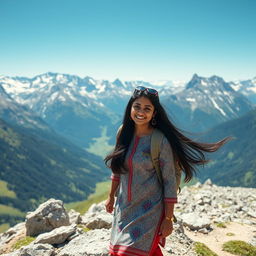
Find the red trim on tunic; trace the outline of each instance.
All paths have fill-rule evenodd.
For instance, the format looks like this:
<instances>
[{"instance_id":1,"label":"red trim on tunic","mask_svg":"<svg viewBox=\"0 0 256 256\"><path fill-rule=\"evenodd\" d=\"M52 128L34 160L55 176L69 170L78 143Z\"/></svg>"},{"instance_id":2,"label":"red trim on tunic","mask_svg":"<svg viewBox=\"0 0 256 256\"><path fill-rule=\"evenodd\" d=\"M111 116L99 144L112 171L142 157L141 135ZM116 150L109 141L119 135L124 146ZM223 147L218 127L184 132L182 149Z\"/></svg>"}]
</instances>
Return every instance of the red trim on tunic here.
<instances>
[{"instance_id":1,"label":"red trim on tunic","mask_svg":"<svg viewBox=\"0 0 256 256\"><path fill-rule=\"evenodd\" d=\"M149 256L153 256L154 255L154 251L155 251L160 241L160 239L159 232L162 221L164 217L164 212L162 212L161 217L158 223L155 235L153 241L151 248L149 252ZM162 240L163 247L165 243L165 238L163 242Z\"/></svg>"},{"instance_id":2,"label":"red trim on tunic","mask_svg":"<svg viewBox=\"0 0 256 256\"><path fill-rule=\"evenodd\" d=\"M128 160L129 166L129 172L128 189L128 202L130 202L132 197L131 193L131 189L133 174L133 172L132 159L136 151L136 147L137 148L140 137L136 136L135 139L134 145L132 149L132 151L130 155Z\"/></svg>"},{"instance_id":3,"label":"red trim on tunic","mask_svg":"<svg viewBox=\"0 0 256 256\"><path fill-rule=\"evenodd\" d=\"M164 202L169 203L177 203L177 198L164 198Z\"/></svg>"},{"instance_id":4,"label":"red trim on tunic","mask_svg":"<svg viewBox=\"0 0 256 256\"><path fill-rule=\"evenodd\" d=\"M114 255L127 255L131 256L129 255L144 256L148 256L148 252L138 249L129 247L122 245L114 245L114 247L111 243L110 246L110 253Z\"/></svg>"}]
</instances>

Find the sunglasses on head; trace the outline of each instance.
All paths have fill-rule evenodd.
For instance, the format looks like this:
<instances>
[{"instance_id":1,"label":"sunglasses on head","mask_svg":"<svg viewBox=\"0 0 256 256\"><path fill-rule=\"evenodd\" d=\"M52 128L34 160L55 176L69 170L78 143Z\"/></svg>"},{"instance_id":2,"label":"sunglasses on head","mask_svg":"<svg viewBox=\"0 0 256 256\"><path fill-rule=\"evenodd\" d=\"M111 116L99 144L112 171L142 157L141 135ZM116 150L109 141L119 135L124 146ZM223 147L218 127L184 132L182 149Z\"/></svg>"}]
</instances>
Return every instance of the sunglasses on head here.
<instances>
[{"instance_id":1,"label":"sunglasses on head","mask_svg":"<svg viewBox=\"0 0 256 256\"><path fill-rule=\"evenodd\" d=\"M135 88L134 93L134 94L141 93L145 91L149 94L154 96L158 96L158 94L157 90L151 88L147 88L142 86L139 86Z\"/></svg>"}]
</instances>

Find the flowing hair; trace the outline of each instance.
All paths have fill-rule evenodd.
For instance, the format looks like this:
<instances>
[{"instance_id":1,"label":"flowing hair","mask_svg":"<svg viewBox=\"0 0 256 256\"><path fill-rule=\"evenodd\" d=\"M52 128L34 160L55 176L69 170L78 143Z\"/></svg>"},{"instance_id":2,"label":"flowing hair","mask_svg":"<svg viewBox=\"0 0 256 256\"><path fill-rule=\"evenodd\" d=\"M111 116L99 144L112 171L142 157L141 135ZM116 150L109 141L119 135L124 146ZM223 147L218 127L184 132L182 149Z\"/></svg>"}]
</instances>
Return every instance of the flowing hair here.
<instances>
[{"instance_id":1,"label":"flowing hair","mask_svg":"<svg viewBox=\"0 0 256 256\"><path fill-rule=\"evenodd\" d=\"M122 127L118 133L115 147L113 152L106 156L104 160L107 166L112 169L112 172L118 174L127 172L124 167L125 158L130 144L134 135L135 128L134 121L130 118L131 108L134 101L142 96L148 98L151 102L153 104L155 113L154 118L156 120L155 125L150 124L155 128L160 130L168 140L172 149L174 158L180 169L184 172L185 176L184 181L188 183L196 173L196 165L203 165L210 161L205 158L204 152L214 152L227 142L233 138L227 137L215 143L203 143L194 141L186 136L170 121L166 112L162 105L160 103L158 96L150 94L145 90L138 93L134 93L127 104L123 120Z\"/></svg>"}]
</instances>

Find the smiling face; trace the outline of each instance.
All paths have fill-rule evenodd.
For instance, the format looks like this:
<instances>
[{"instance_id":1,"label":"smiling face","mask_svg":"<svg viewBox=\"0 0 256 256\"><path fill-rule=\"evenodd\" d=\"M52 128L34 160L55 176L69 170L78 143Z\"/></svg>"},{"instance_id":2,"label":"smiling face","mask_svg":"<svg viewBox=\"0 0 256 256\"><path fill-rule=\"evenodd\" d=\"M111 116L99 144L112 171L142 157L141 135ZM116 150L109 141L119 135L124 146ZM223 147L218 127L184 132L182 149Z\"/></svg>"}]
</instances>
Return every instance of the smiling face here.
<instances>
[{"instance_id":1,"label":"smiling face","mask_svg":"<svg viewBox=\"0 0 256 256\"><path fill-rule=\"evenodd\" d=\"M154 115L154 107L150 100L147 98L142 96L142 97L136 99L133 103L131 107L131 111L130 116L133 121L134 121L135 125L147 125L147 127L150 123L150 122Z\"/></svg>"}]
</instances>

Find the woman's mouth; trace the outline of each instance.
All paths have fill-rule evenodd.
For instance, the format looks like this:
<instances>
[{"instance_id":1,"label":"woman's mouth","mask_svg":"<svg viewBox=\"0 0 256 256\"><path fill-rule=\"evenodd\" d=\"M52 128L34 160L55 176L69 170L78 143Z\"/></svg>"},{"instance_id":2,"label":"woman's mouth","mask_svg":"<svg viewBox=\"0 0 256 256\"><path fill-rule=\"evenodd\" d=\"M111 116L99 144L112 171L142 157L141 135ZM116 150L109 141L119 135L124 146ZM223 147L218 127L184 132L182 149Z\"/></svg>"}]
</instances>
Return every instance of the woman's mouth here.
<instances>
[{"instance_id":1,"label":"woman's mouth","mask_svg":"<svg viewBox=\"0 0 256 256\"><path fill-rule=\"evenodd\" d=\"M136 118L140 120L144 120L145 118L142 116L135 115L135 119Z\"/></svg>"}]
</instances>

